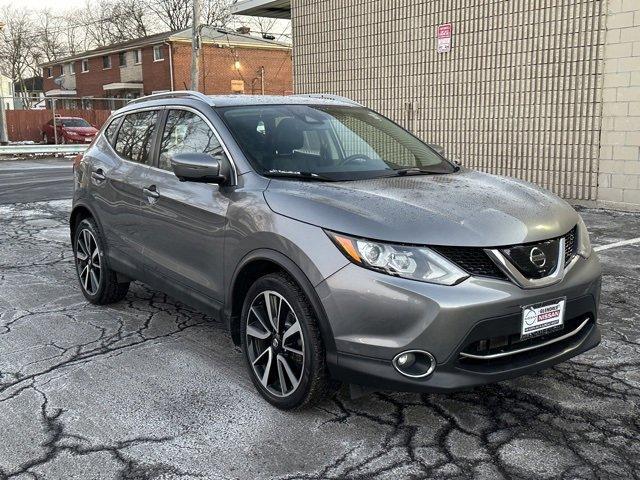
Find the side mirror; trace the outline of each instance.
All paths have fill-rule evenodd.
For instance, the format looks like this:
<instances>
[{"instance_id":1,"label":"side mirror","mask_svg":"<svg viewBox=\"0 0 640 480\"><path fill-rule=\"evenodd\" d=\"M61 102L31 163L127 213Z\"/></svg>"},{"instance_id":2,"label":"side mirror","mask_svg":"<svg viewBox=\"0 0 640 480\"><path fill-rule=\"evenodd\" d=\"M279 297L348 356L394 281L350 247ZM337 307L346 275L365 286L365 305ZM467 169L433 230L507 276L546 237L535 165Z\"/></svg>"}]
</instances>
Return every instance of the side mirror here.
<instances>
[{"instance_id":1,"label":"side mirror","mask_svg":"<svg viewBox=\"0 0 640 480\"><path fill-rule=\"evenodd\" d=\"M229 161L223 153L214 156L204 153L179 153L171 156L170 161L174 173L180 181L186 181L204 183L214 183L222 185L226 183L230 176L229 165Z\"/></svg>"}]
</instances>

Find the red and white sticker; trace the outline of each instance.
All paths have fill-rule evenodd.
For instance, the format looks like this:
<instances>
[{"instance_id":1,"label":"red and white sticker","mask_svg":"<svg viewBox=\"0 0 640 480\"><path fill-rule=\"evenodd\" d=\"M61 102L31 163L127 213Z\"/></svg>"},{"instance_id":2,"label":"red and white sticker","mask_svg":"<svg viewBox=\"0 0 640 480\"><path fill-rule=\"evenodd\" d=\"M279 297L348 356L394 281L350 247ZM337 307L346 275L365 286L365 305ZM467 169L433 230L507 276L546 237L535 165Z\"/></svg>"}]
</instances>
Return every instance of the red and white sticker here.
<instances>
[{"instance_id":1,"label":"red and white sticker","mask_svg":"<svg viewBox=\"0 0 640 480\"><path fill-rule=\"evenodd\" d=\"M451 22L446 24L438 25L437 28L437 53L446 53L451 50L452 36L452 26Z\"/></svg>"},{"instance_id":2,"label":"red and white sticker","mask_svg":"<svg viewBox=\"0 0 640 480\"><path fill-rule=\"evenodd\" d=\"M523 337L539 334L547 330L554 329L559 326L563 325L566 300L562 299L551 303L540 304L523 307L521 335Z\"/></svg>"}]
</instances>

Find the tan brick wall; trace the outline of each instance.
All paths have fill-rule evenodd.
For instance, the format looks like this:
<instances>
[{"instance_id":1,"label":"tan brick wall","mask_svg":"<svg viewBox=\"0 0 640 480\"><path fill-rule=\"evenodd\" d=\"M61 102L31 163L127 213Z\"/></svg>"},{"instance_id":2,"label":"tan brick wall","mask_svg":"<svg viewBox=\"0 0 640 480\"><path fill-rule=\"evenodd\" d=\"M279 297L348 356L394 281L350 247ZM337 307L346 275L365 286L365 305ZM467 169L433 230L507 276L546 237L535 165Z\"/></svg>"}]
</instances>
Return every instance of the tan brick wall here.
<instances>
[{"instance_id":1,"label":"tan brick wall","mask_svg":"<svg viewBox=\"0 0 640 480\"><path fill-rule=\"evenodd\" d=\"M466 0L362 0L355 2L340 0L293 0L293 16L295 88L299 93L318 92L342 94L380 111L413 130L426 141L442 145L470 167L529 180L571 199L595 200L597 191L601 94L601 77L604 40L602 2L594 0L491 0L470 2ZM437 54L436 28L438 24L453 23L453 46L450 53ZM622 22L635 21L633 14L616 20ZM631 54L628 46L617 55ZM638 4L640 0L628 0L627 5Z\"/></svg>"},{"instance_id":2,"label":"tan brick wall","mask_svg":"<svg viewBox=\"0 0 640 480\"><path fill-rule=\"evenodd\" d=\"M607 7L604 74L603 79L603 97L602 130L598 184L598 200L602 205L635 210L640 210L640 0L609 0Z\"/></svg>"}]
</instances>

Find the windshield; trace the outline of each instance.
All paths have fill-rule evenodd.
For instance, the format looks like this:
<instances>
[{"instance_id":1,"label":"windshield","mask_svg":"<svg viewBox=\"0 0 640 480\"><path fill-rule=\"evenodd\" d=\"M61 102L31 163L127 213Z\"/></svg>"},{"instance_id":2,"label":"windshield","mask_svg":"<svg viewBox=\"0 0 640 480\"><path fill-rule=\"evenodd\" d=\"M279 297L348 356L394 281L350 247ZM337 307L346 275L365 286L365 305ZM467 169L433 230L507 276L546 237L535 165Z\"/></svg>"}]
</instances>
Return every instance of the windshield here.
<instances>
[{"instance_id":1,"label":"windshield","mask_svg":"<svg viewBox=\"0 0 640 480\"><path fill-rule=\"evenodd\" d=\"M61 123L63 127L71 128L78 127L91 127L91 126L86 120L79 118L73 118L71 119L63 119L59 122Z\"/></svg>"},{"instance_id":2,"label":"windshield","mask_svg":"<svg viewBox=\"0 0 640 480\"><path fill-rule=\"evenodd\" d=\"M312 176L317 180L353 180L406 174L408 169L414 169L413 173L452 173L455 167L427 145L391 121L368 109L359 107L288 105L253 105L218 108L220 114L244 152L258 172L267 176Z\"/></svg>"}]
</instances>

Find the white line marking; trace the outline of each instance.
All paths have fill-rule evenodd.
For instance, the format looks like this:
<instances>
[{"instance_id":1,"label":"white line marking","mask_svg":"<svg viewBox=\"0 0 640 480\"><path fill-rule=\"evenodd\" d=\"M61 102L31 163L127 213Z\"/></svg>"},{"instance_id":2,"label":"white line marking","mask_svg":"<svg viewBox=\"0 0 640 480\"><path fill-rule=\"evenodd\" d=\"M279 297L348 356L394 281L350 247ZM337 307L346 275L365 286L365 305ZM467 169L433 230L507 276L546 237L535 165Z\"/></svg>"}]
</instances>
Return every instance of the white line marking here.
<instances>
[{"instance_id":1,"label":"white line marking","mask_svg":"<svg viewBox=\"0 0 640 480\"><path fill-rule=\"evenodd\" d=\"M594 251L598 252L601 251L610 249L622 246L630 245L640 243L640 237L636 238L617 242L609 244L596 247L594 247Z\"/></svg>"}]
</instances>

